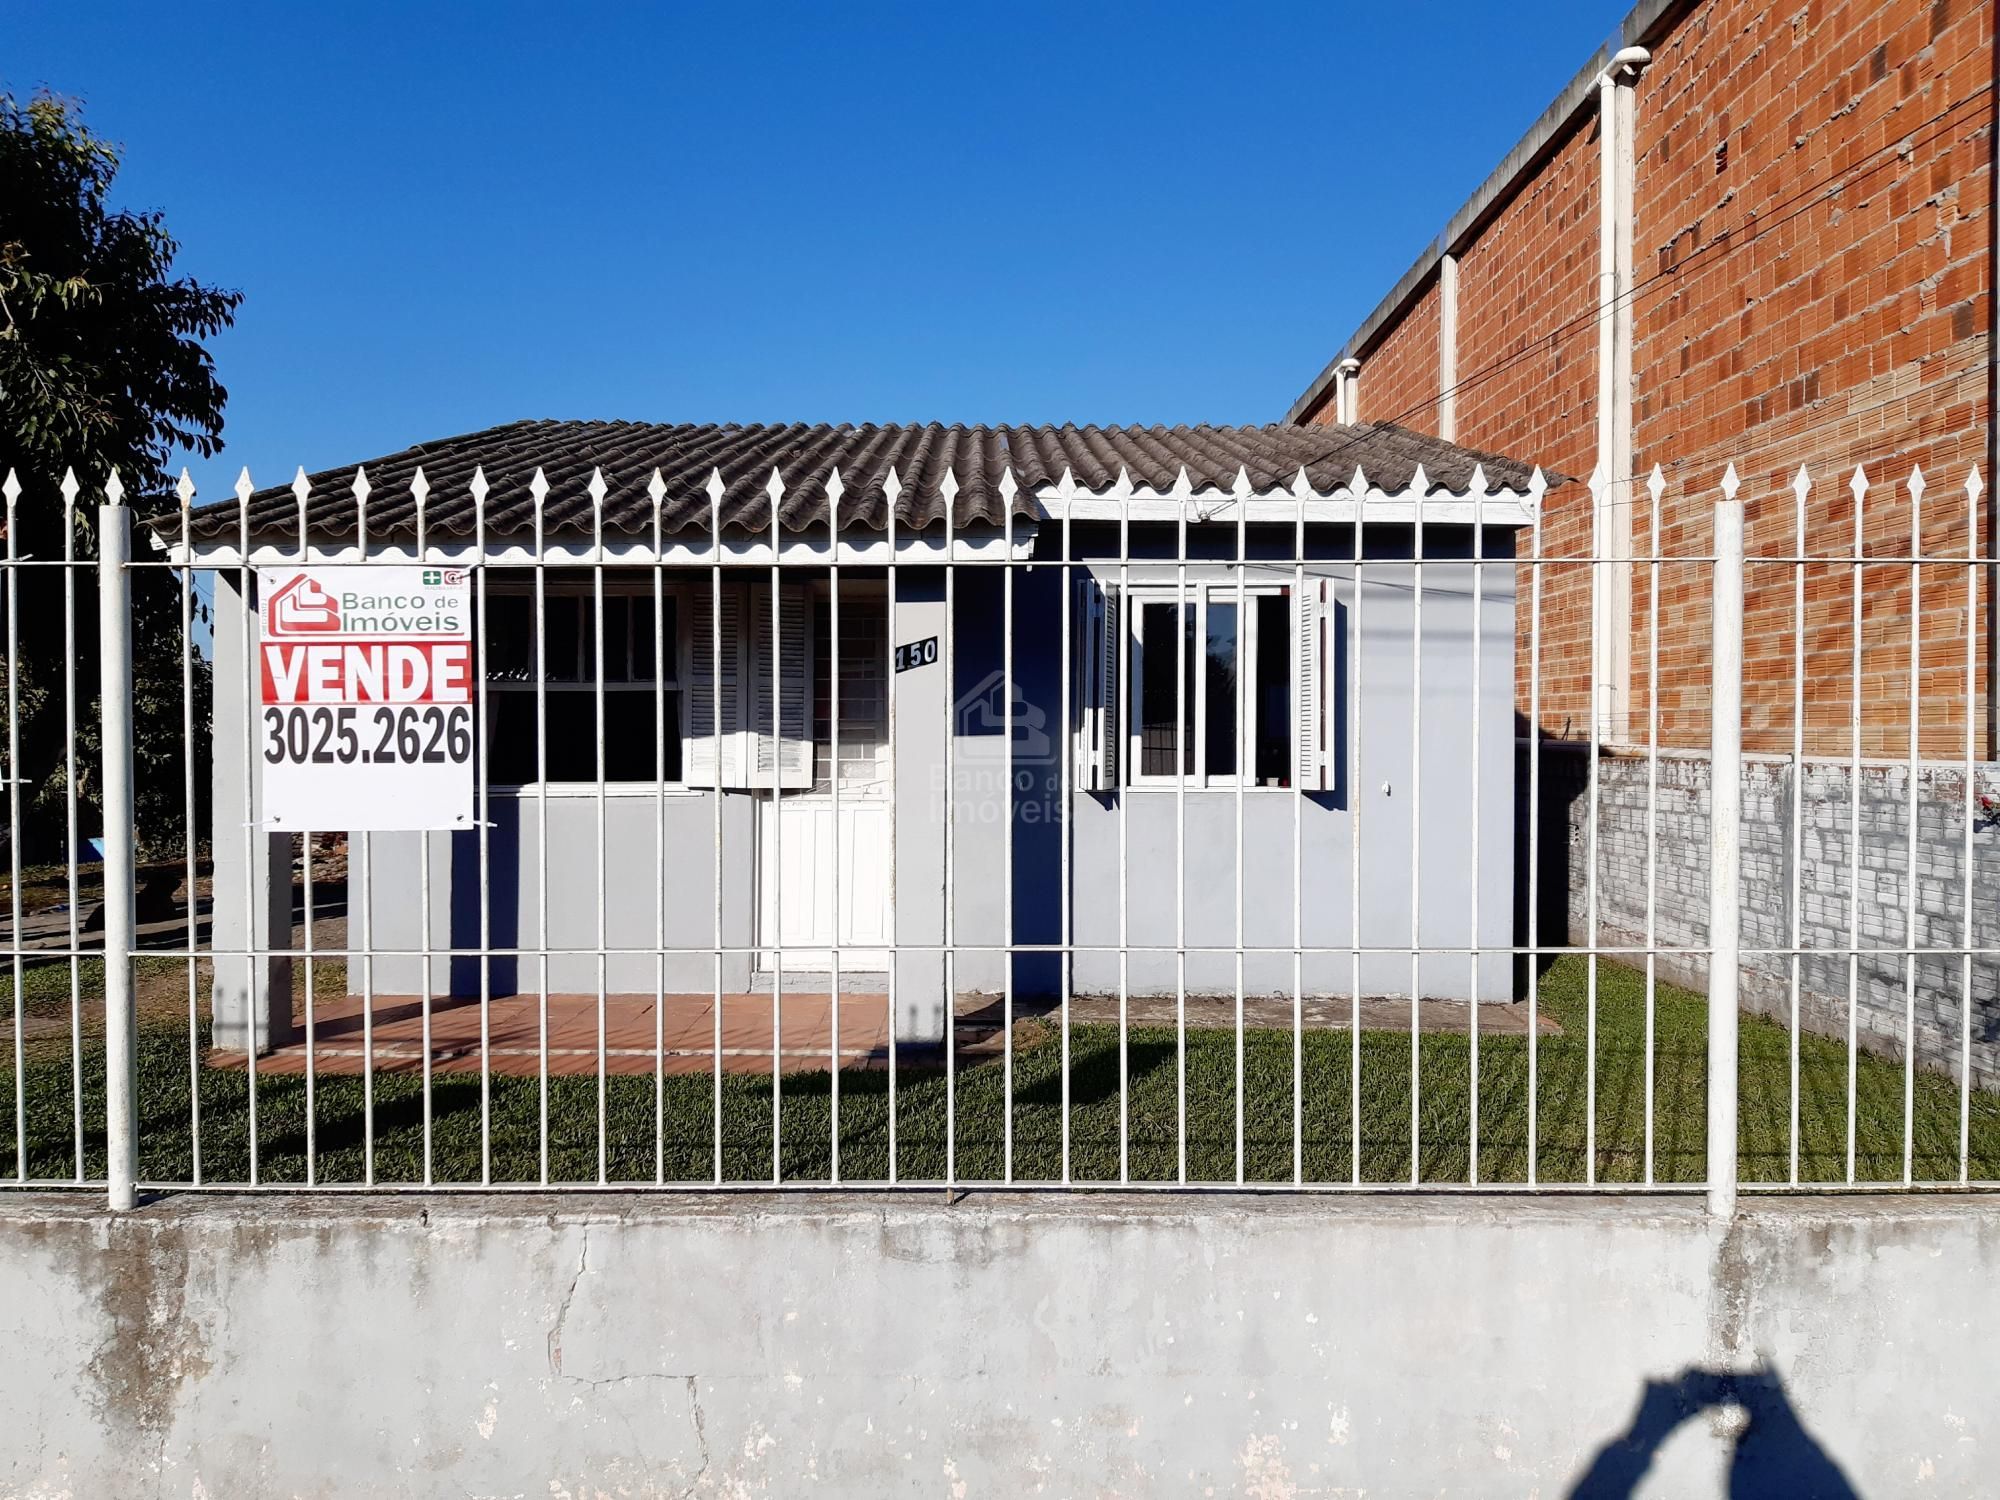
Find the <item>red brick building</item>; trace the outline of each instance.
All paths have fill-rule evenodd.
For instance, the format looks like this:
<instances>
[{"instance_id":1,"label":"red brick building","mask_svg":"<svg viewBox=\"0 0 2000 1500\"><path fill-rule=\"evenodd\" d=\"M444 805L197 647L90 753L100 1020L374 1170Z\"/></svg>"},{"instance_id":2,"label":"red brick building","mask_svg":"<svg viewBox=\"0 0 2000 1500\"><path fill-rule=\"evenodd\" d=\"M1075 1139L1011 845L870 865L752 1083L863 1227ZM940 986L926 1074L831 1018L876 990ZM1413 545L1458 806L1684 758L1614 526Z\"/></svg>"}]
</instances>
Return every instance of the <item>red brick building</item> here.
<instances>
[{"instance_id":1,"label":"red brick building","mask_svg":"<svg viewBox=\"0 0 2000 1500\"><path fill-rule=\"evenodd\" d=\"M1802 549L1830 561L1807 567L1805 752L1845 756L1852 748L1854 568L1854 466L1873 481L1861 514L1865 554L1899 559L1916 547L1907 477L1920 464L1929 483L1920 514L1923 553L1995 556L1991 489L1970 512L1963 482L1973 464L1992 478L1995 35L1993 0L1644 0L1293 406L1292 421L1335 422L1344 398L1358 421L1390 421L1585 476L1602 461L1611 478L1597 549L1606 556L1651 556L1652 505L1643 481L1657 463L1668 481L1659 521L1664 555L1704 553L1716 486L1731 461L1745 482L1751 556L1799 551L1791 478L1802 464L1813 476ZM1932 566L1920 579L1922 749L1939 758L1995 757L1993 570ZM1861 754L1909 753L1911 569L1886 562L1862 573ZM1707 569L1668 563L1661 574L1658 694L1663 744L1707 744ZM1752 750L1792 748L1794 570L1751 564L1747 623L1746 732ZM1546 735L1585 737L1591 715L1589 567L1557 563L1544 567L1539 724ZM1611 629L1597 696L1606 740L1643 740L1649 719L1650 569L1626 567L1598 607ZM1584 485L1565 484L1548 497L1542 555L1575 558L1592 552L1593 504ZM1529 580L1522 576L1520 708L1528 713Z\"/></svg>"}]
</instances>

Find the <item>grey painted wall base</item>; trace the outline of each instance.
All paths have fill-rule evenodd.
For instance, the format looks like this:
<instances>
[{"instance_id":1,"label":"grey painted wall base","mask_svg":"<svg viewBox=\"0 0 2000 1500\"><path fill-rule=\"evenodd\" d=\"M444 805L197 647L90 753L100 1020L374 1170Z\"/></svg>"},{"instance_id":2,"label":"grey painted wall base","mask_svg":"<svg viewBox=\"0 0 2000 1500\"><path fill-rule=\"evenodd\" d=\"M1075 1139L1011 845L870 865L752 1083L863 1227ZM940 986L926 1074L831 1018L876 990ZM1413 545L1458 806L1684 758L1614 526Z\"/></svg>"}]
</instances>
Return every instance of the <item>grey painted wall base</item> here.
<instances>
[{"instance_id":1,"label":"grey painted wall base","mask_svg":"<svg viewBox=\"0 0 2000 1500\"><path fill-rule=\"evenodd\" d=\"M1798 1493L1890 1495L1990 1493L2000 1429L1993 1394L2000 1376L2000 1199L1751 1200L1726 1231L1688 1199L976 1197L953 1206L924 1197L538 1198L180 1197L115 1220L83 1196L0 1198L0 1495L1026 1496L1621 1494L1644 1471L1647 1494Z\"/></svg>"}]
</instances>

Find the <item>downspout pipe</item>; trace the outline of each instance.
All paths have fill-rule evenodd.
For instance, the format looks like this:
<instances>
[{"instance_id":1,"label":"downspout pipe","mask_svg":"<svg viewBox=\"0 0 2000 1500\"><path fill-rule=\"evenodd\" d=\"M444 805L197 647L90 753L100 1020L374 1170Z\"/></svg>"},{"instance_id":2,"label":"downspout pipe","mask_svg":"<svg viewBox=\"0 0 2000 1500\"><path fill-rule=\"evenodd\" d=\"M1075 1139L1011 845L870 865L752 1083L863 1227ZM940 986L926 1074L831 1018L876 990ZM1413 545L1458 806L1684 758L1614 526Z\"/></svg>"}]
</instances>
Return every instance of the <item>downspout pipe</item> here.
<instances>
[{"instance_id":1,"label":"downspout pipe","mask_svg":"<svg viewBox=\"0 0 2000 1500\"><path fill-rule=\"evenodd\" d=\"M1615 741L1629 738L1632 666L1630 637L1633 470L1632 418L1634 329L1630 293L1632 286L1636 113L1633 83L1652 57L1649 49L1634 46L1617 51L1599 76L1600 195L1596 464L1604 478L1593 528L1594 554L1603 561L1594 568L1595 708L1602 736Z\"/></svg>"},{"instance_id":2,"label":"downspout pipe","mask_svg":"<svg viewBox=\"0 0 2000 1500\"><path fill-rule=\"evenodd\" d=\"M1358 380L1361 367L1360 359L1349 356L1335 367L1335 422L1344 425L1352 424L1357 420L1358 404Z\"/></svg>"}]
</instances>

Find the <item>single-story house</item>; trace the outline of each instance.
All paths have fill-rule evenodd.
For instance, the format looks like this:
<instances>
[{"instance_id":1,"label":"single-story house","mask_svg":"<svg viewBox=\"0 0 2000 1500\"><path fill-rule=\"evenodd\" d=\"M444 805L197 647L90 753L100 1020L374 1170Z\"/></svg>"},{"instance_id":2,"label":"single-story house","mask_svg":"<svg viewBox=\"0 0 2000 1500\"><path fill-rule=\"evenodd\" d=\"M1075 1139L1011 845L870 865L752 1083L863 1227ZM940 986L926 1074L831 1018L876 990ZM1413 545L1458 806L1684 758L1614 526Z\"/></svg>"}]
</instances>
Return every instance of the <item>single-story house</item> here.
<instances>
[{"instance_id":1,"label":"single-story house","mask_svg":"<svg viewBox=\"0 0 2000 1500\"><path fill-rule=\"evenodd\" d=\"M457 995L496 994L596 988L623 991L710 992L755 988L779 965L789 987L838 963L845 977L894 969L897 1035L911 1041L942 1036L948 944L955 992L1002 990L1040 994L1072 993L1219 993L1246 992L1291 994L1296 946L1306 994L1348 995L1357 933L1364 995L1513 998L1516 536L1533 521L1544 483L1527 465L1380 423L1333 427L724 426L527 420L433 443L153 523L154 546L214 575L216 952L288 946L290 838L261 819L253 674L259 569L361 559L468 569L479 579L477 768L484 828L372 834L350 864L349 945L372 949L375 993ZM282 961L216 964L217 1045L288 1038L290 983ZM1427 953L1412 966L1413 907Z\"/></svg>"}]
</instances>

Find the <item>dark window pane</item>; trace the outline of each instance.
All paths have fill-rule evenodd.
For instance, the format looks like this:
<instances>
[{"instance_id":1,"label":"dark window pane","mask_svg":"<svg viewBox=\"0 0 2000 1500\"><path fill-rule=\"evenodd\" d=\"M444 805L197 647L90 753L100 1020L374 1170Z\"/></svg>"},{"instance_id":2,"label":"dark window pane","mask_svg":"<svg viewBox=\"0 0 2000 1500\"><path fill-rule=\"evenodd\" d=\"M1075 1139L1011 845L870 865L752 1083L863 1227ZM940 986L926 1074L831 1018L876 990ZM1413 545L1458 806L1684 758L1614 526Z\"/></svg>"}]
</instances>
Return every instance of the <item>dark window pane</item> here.
<instances>
[{"instance_id":1,"label":"dark window pane","mask_svg":"<svg viewBox=\"0 0 2000 1500\"><path fill-rule=\"evenodd\" d=\"M486 602L487 617L483 628L487 678L493 681L533 681L532 599L524 595L489 592Z\"/></svg>"},{"instance_id":2,"label":"dark window pane","mask_svg":"<svg viewBox=\"0 0 2000 1500\"><path fill-rule=\"evenodd\" d=\"M1237 766L1236 700L1239 636L1237 608L1235 602L1221 602L1211 597L1207 610L1204 661L1207 694L1205 737L1207 775L1214 776L1234 776Z\"/></svg>"},{"instance_id":3,"label":"dark window pane","mask_svg":"<svg viewBox=\"0 0 2000 1500\"><path fill-rule=\"evenodd\" d=\"M607 692L605 702L607 780L617 782L653 782L656 776L655 748L657 727L655 694L649 691ZM664 710L665 777L669 782L680 780L679 693L669 692L662 695Z\"/></svg>"},{"instance_id":4,"label":"dark window pane","mask_svg":"<svg viewBox=\"0 0 2000 1500\"><path fill-rule=\"evenodd\" d=\"M576 682L586 680L581 664L588 659L590 638L587 634L588 620L582 601L575 595L550 593L545 599L546 643L546 677L551 682Z\"/></svg>"},{"instance_id":5,"label":"dark window pane","mask_svg":"<svg viewBox=\"0 0 2000 1500\"><path fill-rule=\"evenodd\" d=\"M535 695L530 692L489 692L488 707L488 731L484 745L487 762L487 779L490 786L525 785L538 779L535 731Z\"/></svg>"},{"instance_id":6,"label":"dark window pane","mask_svg":"<svg viewBox=\"0 0 2000 1500\"><path fill-rule=\"evenodd\" d=\"M1142 605L1141 681L1139 695L1140 772L1151 775L1174 775L1176 748L1181 739L1176 732L1176 664L1175 617L1178 606L1171 602L1147 602ZM1186 701L1186 714L1191 716L1193 709L1192 683L1190 679ZM1192 630L1192 610L1188 610L1188 629ZM1188 669L1193 670L1191 651ZM1187 744L1191 759L1191 740Z\"/></svg>"},{"instance_id":7,"label":"dark window pane","mask_svg":"<svg viewBox=\"0 0 2000 1500\"><path fill-rule=\"evenodd\" d=\"M1289 786L1291 727L1291 606L1288 596L1263 594L1254 600L1257 649L1257 663L1254 774L1259 785Z\"/></svg>"}]
</instances>

